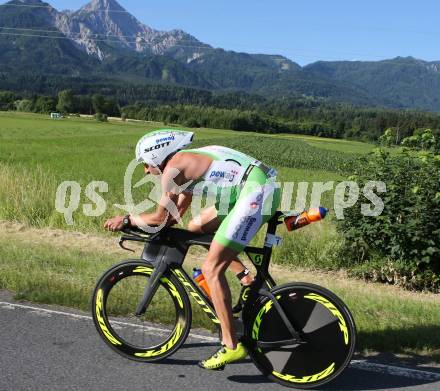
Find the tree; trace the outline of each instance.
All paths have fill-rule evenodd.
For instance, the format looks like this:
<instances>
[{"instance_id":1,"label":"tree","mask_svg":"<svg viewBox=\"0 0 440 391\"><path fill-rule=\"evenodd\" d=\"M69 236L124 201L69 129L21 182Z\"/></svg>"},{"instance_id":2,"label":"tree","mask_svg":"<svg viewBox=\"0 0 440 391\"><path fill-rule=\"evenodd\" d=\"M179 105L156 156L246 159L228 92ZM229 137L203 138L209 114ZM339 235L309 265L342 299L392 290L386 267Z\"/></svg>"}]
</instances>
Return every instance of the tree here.
<instances>
[{"instance_id":1,"label":"tree","mask_svg":"<svg viewBox=\"0 0 440 391\"><path fill-rule=\"evenodd\" d=\"M92 97L92 103L95 113L106 113L106 103L105 99L102 95L98 94L94 94Z\"/></svg>"},{"instance_id":2,"label":"tree","mask_svg":"<svg viewBox=\"0 0 440 391\"><path fill-rule=\"evenodd\" d=\"M428 150L434 150L436 145L436 138L433 133L431 129L424 129L416 131L414 135L407 137L402 140L402 145L411 148L415 149Z\"/></svg>"},{"instance_id":3,"label":"tree","mask_svg":"<svg viewBox=\"0 0 440 391\"><path fill-rule=\"evenodd\" d=\"M76 97L76 103L77 109L79 113L89 114L89 115L93 114L93 109L92 100L90 96L86 95L87 96L80 95Z\"/></svg>"},{"instance_id":4,"label":"tree","mask_svg":"<svg viewBox=\"0 0 440 391\"><path fill-rule=\"evenodd\" d=\"M23 100L18 100L14 102L15 107L17 111L25 112L29 112L32 111L32 101L27 99L21 99Z\"/></svg>"},{"instance_id":5,"label":"tree","mask_svg":"<svg viewBox=\"0 0 440 391\"><path fill-rule=\"evenodd\" d=\"M15 96L12 92L6 91L0 91L0 110L12 110L14 107L14 102L16 98Z\"/></svg>"},{"instance_id":6,"label":"tree","mask_svg":"<svg viewBox=\"0 0 440 391\"><path fill-rule=\"evenodd\" d=\"M397 132L395 128L389 128L387 129L386 129L382 136L379 137L379 140L380 144L385 146L389 147L395 144L396 144L396 138Z\"/></svg>"},{"instance_id":7,"label":"tree","mask_svg":"<svg viewBox=\"0 0 440 391\"><path fill-rule=\"evenodd\" d=\"M63 90L59 92L58 97L58 102L56 106L56 109L62 113L70 113L74 111L75 105L75 101L74 96L71 90Z\"/></svg>"},{"instance_id":8,"label":"tree","mask_svg":"<svg viewBox=\"0 0 440 391\"><path fill-rule=\"evenodd\" d=\"M426 129L421 133L420 138L420 145L421 149L426 150L432 149L435 146L436 142L435 137L431 129Z\"/></svg>"},{"instance_id":9,"label":"tree","mask_svg":"<svg viewBox=\"0 0 440 391\"><path fill-rule=\"evenodd\" d=\"M36 100L34 104L34 111L38 113L42 113L47 114L55 110L56 104L54 98L50 97L43 96L39 96Z\"/></svg>"}]
</instances>

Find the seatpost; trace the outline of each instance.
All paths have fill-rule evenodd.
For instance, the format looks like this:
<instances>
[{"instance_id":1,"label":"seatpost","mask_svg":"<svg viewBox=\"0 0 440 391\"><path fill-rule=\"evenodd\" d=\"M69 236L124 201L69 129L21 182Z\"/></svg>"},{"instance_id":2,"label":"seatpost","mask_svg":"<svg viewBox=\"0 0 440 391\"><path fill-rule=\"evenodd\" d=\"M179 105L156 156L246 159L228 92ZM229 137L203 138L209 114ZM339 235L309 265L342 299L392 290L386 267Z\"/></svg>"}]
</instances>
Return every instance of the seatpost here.
<instances>
[{"instance_id":1,"label":"seatpost","mask_svg":"<svg viewBox=\"0 0 440 391\"><path fill-rule=\"evenodd\" d=\"M277 226L281 224L279 220L279 218L282 214L282 212L278 211L269 219L266 233L266 237L268 234L275 235L277 227ZM272 253L272 247L268 246L264 246L264 249L263 260L261 264L261 270L265 275L266 276L270 277L268 271L268 269ZM273 281L271 278L270 279Z\"/></svg>"}]
</instances>

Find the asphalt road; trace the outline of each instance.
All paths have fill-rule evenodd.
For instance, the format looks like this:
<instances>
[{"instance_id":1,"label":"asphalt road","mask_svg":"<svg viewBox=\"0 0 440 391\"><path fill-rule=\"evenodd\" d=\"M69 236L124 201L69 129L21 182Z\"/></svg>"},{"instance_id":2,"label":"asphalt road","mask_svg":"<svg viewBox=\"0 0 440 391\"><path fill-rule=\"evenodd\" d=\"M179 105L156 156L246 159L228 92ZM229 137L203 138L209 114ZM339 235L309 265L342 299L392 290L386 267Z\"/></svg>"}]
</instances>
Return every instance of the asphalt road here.
<instances>
[{"instance_id":1,"label":"asphalt road","mask_svg":"<svg viewBox=\"0 0 440 391\"><path fill-rule=\"evenodd\" d=\"M39 390L186 390L241 390L264 391L288 389L271 382L261 375L249 360L243 363L229 365L223 372L208 372L197 367L198 360L205 358L217 348L217 344L199 333L189 337L185 345L171 357L159 363L153 364L145 364L130 361L121 357L108 348L98 336L89 314L58 307L46 306L15 302L4 292L0 292L0 391ZM440 391L440 370L433 368L402 368L362 361L357 361L341 377L320 390L397 390Z\"/></svg>"}]
</instances>

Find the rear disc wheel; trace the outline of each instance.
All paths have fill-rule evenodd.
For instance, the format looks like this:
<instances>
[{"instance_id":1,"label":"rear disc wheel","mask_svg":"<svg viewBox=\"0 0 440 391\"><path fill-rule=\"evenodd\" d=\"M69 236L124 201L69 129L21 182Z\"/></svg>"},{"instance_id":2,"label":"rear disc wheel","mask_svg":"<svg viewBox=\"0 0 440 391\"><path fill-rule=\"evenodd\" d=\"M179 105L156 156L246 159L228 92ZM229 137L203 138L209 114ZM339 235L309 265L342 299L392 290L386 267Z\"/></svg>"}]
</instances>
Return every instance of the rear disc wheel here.
<instances>
[{"instance_id":1,"label":"rear disc wheel","mask_svg":"<svg viewBox=\"0 0 440 391\"><path fill-rule=\"evenodd\" d=\"M263 296L259 296L252 321L247 325L246 330L250 356L258 368L272 380L285 386L297 388L310 388L319 386L336 378L349 364L355 349L356 333L354 321L347 307L336 295L324 288L309 283L292 283L273 288L271 292L277 299L293 326L299 333L305 343L279 347L263 348L257 345L257 341L272 342L293 339L273 304L271 300Z\"/></svg>"}]
</instances>

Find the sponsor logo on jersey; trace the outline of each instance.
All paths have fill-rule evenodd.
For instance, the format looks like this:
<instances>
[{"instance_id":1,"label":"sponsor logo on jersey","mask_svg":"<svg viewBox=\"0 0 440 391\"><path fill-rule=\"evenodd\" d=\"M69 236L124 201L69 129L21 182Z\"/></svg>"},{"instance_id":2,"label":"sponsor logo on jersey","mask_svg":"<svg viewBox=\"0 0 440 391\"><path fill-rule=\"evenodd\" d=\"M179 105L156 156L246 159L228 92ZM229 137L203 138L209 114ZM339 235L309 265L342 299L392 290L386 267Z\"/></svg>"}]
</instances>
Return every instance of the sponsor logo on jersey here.
<instances>
[{"instance_id":1,"label":"sponsor logo on jersey","mask_svg":"<svg viewBox=\"0 0 440 391\"><path fill-rule=\"evenodd\" d=\"M241 232L242 232L240 240L242 241L246 241L250 230L253 225L257 220L255 217L248 216L246 217L242 217L239 224L232 235L233 239L237 239L240 233Z\"/></svg>"},{"instance_id":2,"label":"sponsor logo on jersey","mask_svg":"<svg viewBox=\"0 0 440 391\"><path fill-rule=\"evenodd\" d=\"M243 241L247 240L247 237L252 226L256 221L257 219L254 217L250 217L248 221L241 237L242 242Z\"/></svg>"},{"instance_id":3,"label":"sponsor logo on jersey","mask_svg":"<svg viewBox=\"0 0 440 391\"><path fill-rule=\"evenodd\" d=\"M228 182L232 182L237 174L237 172L235 171L228 172L224 171L212 171L210 174L209 178L214 178L212 177L219 178L224 178L228 180L230 181Z\"/></svg>"}]
</instances>

